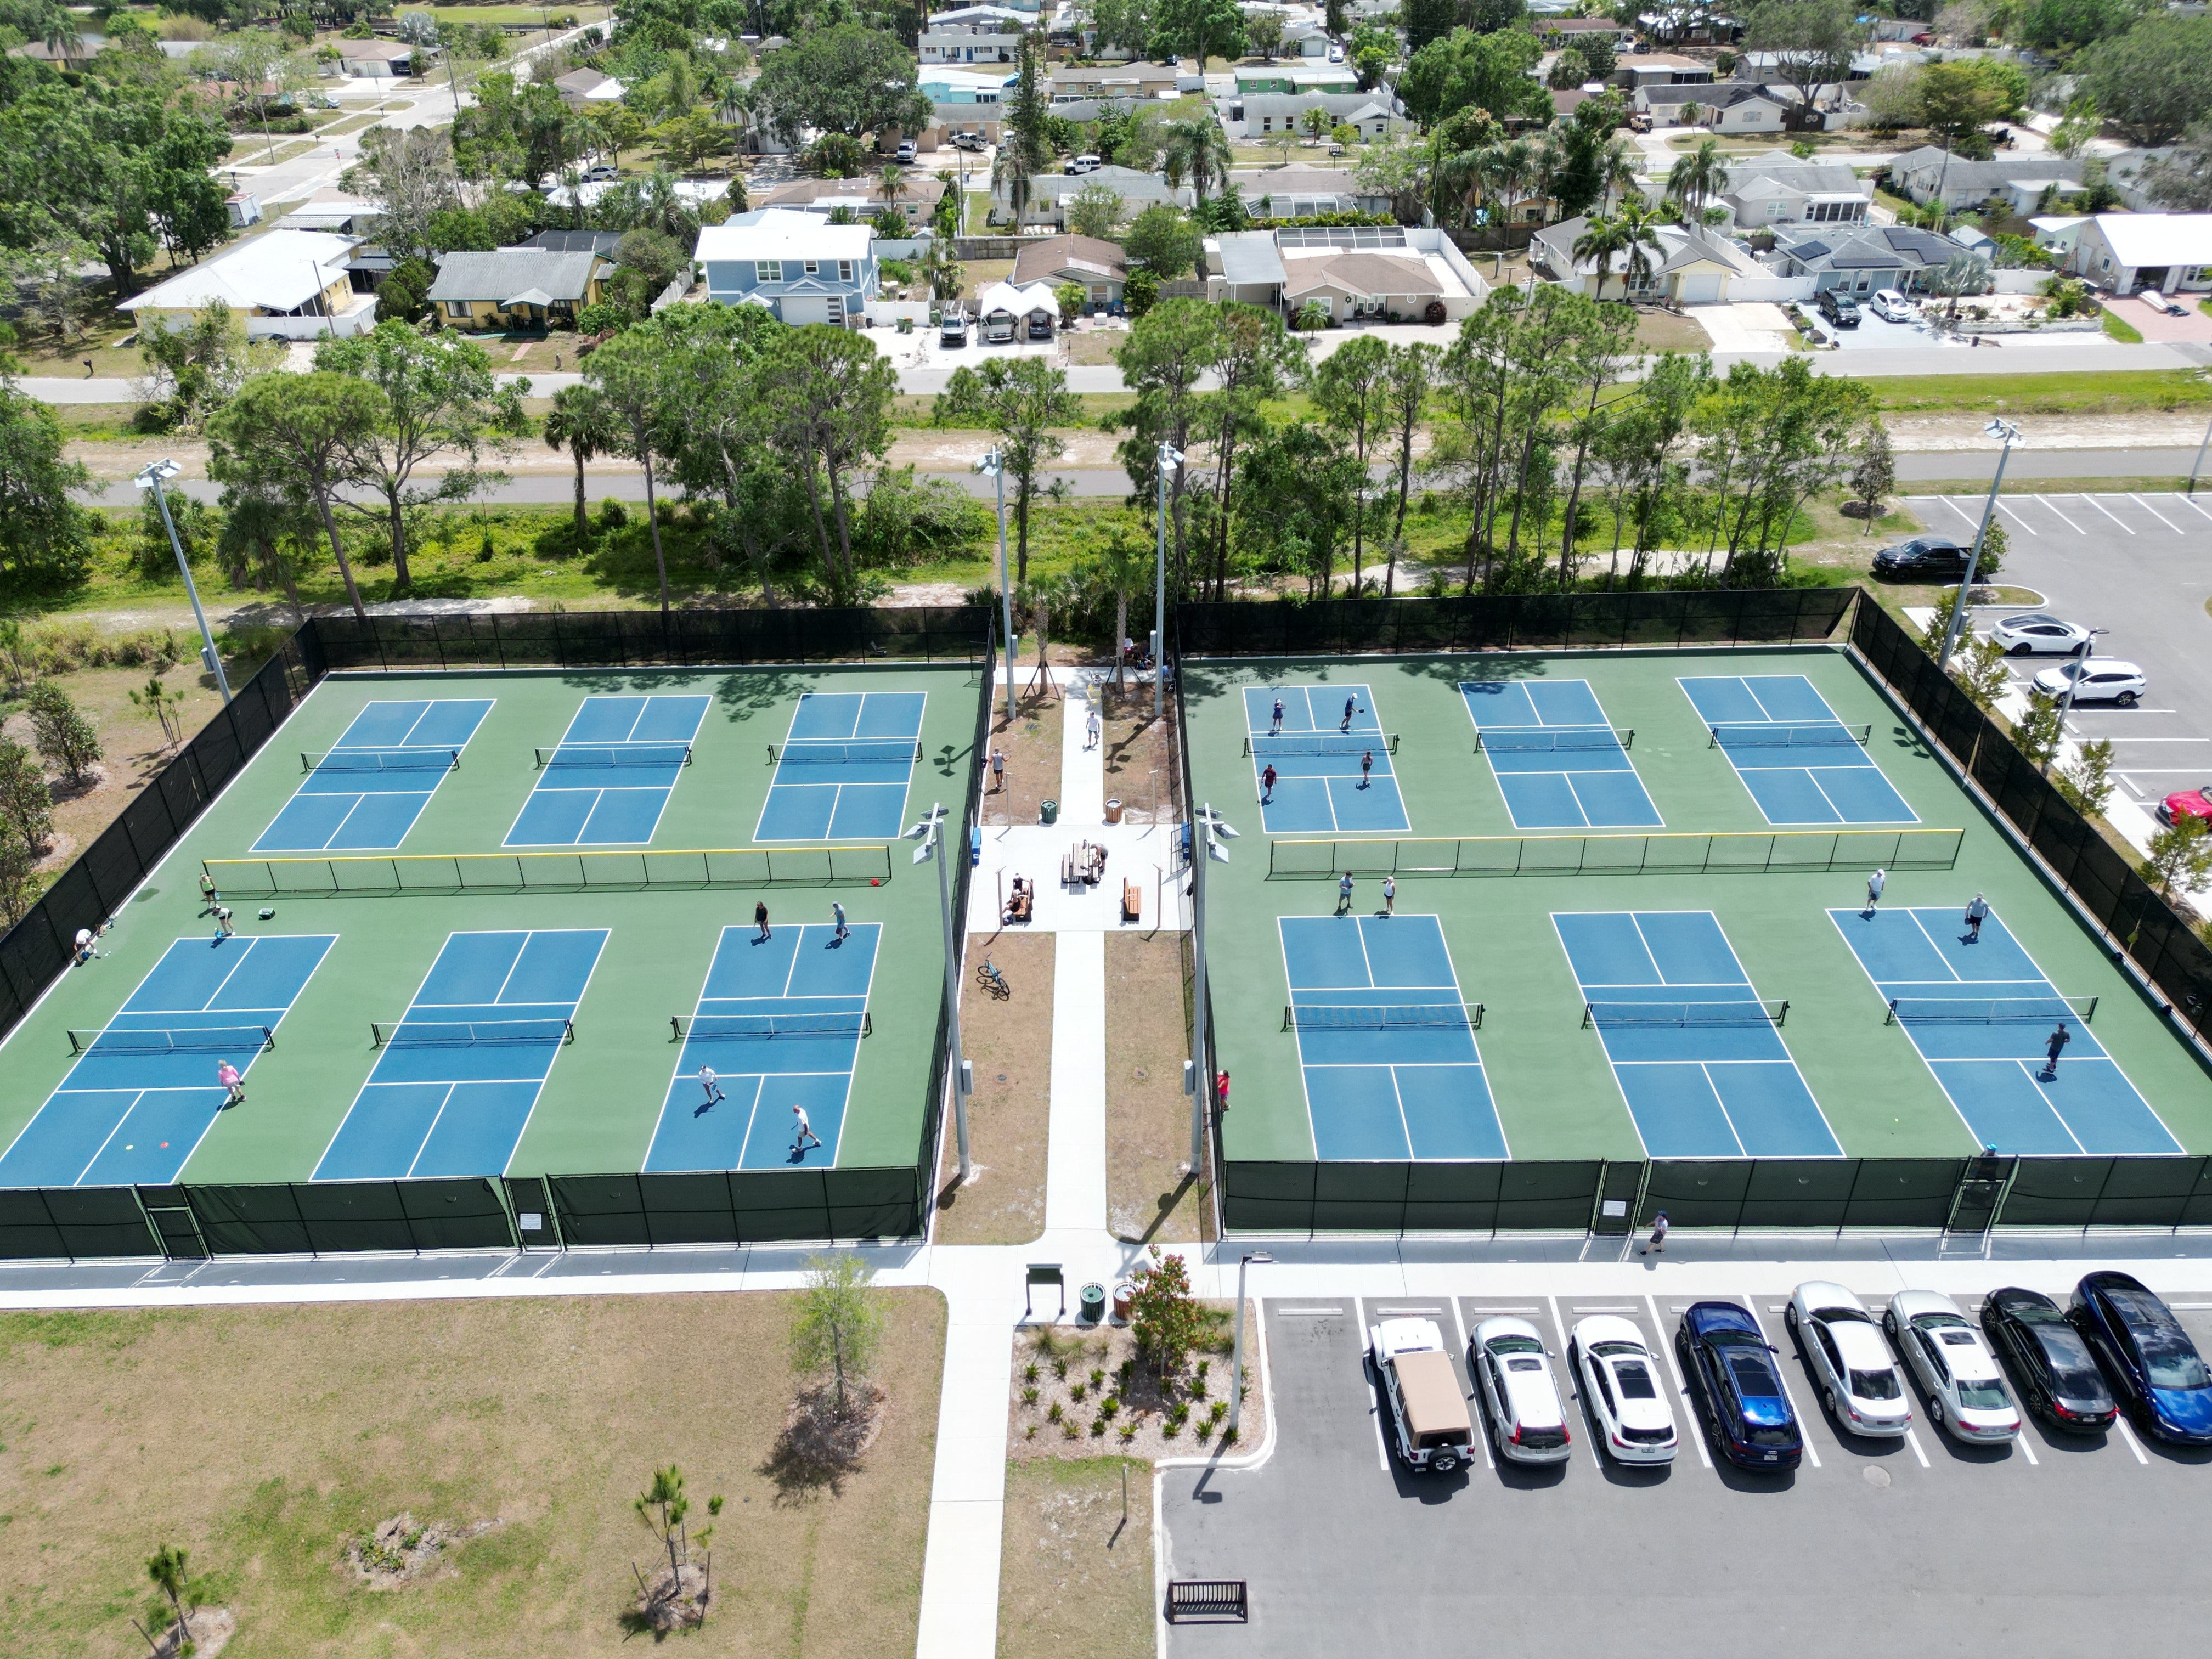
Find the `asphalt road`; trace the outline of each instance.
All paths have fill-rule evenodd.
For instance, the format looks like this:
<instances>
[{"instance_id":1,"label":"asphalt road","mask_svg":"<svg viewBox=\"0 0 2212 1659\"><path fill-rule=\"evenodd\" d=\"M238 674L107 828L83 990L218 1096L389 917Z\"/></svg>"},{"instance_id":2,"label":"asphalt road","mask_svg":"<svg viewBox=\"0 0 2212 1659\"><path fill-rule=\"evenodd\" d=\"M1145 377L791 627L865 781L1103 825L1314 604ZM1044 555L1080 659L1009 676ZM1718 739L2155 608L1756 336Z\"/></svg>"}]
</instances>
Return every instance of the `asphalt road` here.
<instances>
[{"instance_id":1,"label":"asphalt road","mask_svg":"<svg viewBox=\"0 0 2212 1659\"><path fill-rule=\"evenodd\" d=\"M1671 1469L1629 1473L1598 1459L1590 1420L1572 1405L1572 1461L1534 1473L1482 1458L1452 1477L1413 1476L1382 1452L1376 1390L1361 1371L1363 1327L1388 1313L1426 1312L1455 1346L1464 1389L1464 1332L1486 1314L1513 1311L1536 1322L1556 1354L1581 1314L1614 1311L1636 1320L1672 1375L1671 1335L1689 1294L1448 1304L1417 1297L1315 1297L1265 1304L1278 1439L1272 1458L1255 1472L1173 1469L1163 1487L1170 1576L1246 1579L1253 1599L1249 1626L1173 1628L1170 1655L1334 1656L1353 1653L1545 1655L1621 1650L1700 1659L1863 1659L1882 1653L2075 1656L2114 1647L2152 1652L2197 1643L2212 1605L2197 1565L2201 1523L2212 1519L2212 1453L2171 1452L2122 1431L2087 1442L2062 1442L2033 1425L2010 1450L1960 1449L1932 1426L1916 1386L1913 1437L1902 1443L1844 1442L1819 1410L1806 1369L1782 1325L1780 1296L1754 1302L1807 1426L1810 1454L1795 1475L1753 1477L1714 1463L1688 1433ZM2212 1316L2179 1310L2202 1346L2212 1342ZM1741 1300L1717 1277L1696 1297ZM1677 1424L1692 1423L1689 1402L1677 1395Z\"/></svg>"}]
</instances>

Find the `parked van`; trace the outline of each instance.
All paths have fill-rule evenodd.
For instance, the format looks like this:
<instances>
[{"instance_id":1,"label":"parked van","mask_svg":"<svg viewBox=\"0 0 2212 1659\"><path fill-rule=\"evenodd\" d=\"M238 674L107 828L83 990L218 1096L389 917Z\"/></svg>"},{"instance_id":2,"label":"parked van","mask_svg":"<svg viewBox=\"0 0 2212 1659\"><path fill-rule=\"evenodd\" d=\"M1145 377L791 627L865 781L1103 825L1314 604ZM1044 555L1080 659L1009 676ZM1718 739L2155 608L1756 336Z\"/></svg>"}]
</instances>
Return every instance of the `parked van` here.
<instances>
[{"instance_id":1,"label":"parked van","mask_svg":"<svg viewBox=\"0 0 2212 1659\"><path fill-rule=\"evenodd\" d=\"M991 313L979 319L980 337L983 343L1001 344L1012 343L1016 336L1016 319L1012 314L1002 310Z\"/></svg>"}]
</instances>

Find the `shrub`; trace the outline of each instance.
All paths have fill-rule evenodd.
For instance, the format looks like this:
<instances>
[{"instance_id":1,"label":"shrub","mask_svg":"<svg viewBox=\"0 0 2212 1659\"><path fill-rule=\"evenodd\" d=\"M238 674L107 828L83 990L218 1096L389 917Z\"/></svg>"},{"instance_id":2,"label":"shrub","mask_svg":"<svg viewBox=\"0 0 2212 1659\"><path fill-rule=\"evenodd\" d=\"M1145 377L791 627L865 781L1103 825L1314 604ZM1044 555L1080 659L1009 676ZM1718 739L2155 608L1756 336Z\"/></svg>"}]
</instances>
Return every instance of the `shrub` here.
<instances>
[{"instance_id":1,"label":"shrub","mask_svg":"<svg viewBox=\"0 0 2212 1659\"><path fill-rule=\"evenodd\" d=\"M88 778L91 766L100 758L103 751L95 729L62 689L50 681L42 680L33 687L25 702L40 753L52 763L61 768L73 782L82 784Z\"/></svg>"}]
</instances>

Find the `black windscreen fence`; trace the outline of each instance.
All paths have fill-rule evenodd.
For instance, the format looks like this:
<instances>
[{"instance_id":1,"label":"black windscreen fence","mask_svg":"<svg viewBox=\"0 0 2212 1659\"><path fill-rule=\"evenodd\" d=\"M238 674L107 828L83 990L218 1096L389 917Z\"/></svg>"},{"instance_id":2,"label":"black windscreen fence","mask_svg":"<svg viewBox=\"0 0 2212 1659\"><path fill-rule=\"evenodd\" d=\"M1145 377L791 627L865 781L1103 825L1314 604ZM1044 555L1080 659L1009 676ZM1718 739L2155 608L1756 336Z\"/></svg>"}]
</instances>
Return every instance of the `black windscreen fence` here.
<instances>
[{"instance_id":1,"label":"black windscreen fence","mask_svg":"<svg viewBox=\"0 0 2212 1659\"><path fill-rule=\"evenodd\" d=\"M561 1236L568 1247L730 1245L794 1240L912 1237L920 1233L921 1199L916 1170L910 1168L827 1168L790 1170L623 1174L550 1177Z\"/></svg>"},{"instance_id":2,"label":"black windscreen fence","mask_svg":"<svg viewBox=\"0 0 2212 1659\"><path fill-rule=\"evenodd\" d=\"M987 653L992 633L991 611L984 606L921 606L635 611L425 617L325 617L313 623L330 671L405 671L553 667L614 668L880 660L980 662Z\"/></svg>"},{"instance_id":3,"label":"black windscreen fence","mask_svg":"<svg viewBox=\"0 0 2212 1659\"><path fill-rule=\"evenodd\" d=\"M217 1255L319 1254L438 1249L515 1249L516 1237L495 1183L483 1177L241 1185L185 1186L181 1189L209 1249Z\"/></svg>"}]
</instances>

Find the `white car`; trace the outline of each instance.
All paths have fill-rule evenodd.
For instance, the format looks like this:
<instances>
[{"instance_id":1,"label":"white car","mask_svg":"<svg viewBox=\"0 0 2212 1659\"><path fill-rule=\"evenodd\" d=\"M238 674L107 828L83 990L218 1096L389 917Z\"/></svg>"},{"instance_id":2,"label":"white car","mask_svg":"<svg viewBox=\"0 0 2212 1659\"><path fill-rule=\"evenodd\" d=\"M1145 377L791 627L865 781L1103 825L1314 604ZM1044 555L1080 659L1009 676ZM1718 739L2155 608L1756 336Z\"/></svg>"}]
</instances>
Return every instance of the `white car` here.
<instances>
[{"instance_id":1,"label":"white car","mask_svg":"<svg viewBox=\"0 0 2212 1659\"><path fill-rule=\"evenodd\" d=\"M1074 156L1065 165L1064 173L1067 175L1084 175L1097 170L1102 166L1102 160L1097 155L1086 153Z\"/></svg>"},{"instance_id":2,"label":"white car","mask_svg":"<svg viewBox=\"0 0 2212 1659\"><path fill-rule=\"evenodd\" d=\"M1903 1291L1893 1295L1882 1323L1928 1393L1930 1417L1954 1438L1969 1444L2002 1444L2017 1437L2022 1423L1997 1364L1976 1328L1946 1295L1928 1291Z\"/></svg>"},{"instance_id":3,"label":"white car","mask_svg":"<svg viewBox=\"0 0 2212 1659\"><path fill-rule=\"evenodd\" d=\"M2045 653L2071 654L2080 650L2090 639L2090 630L2045 613L2033 612L2005 617L1996 623L1991 633L1998 643L2011 655Z\"/></svg>"},{"instance_id":4,"label":"white car","mask_svg":"<svg viewBox=\"0 0 2212 1659\"><path fill-rule=\"evenodd\" d=\"M1820 1387L1822 1404L1838 1427L1864 1437L1901 1437L1911 1427L1913 1414L1903 1380L1871 1315L1851 1292L1833 1282L1809 1281L1795 1288L1784 1317Z\"/></svg>"},{"instance_id":5,"label":"white car","mask_svg":"<svg viewBox=\"0 0 2212 1659\"><path fill-rule=\"evenodd\" d=\"M2111 702L2124 708L2133 707L2147 690L2147 680L2140 666L2114 659L2084 659L2057 665L2039 672L2033 682L2035 691L2052 700L2063 699L2069 683L2079 681L2075 695L2076 702Z\"/></svg>"},{"instance_id":6,"label":"white car","mask_svg":"<svg viewBox=\"0 0 2212 1659\"><path fill-rule=\"evenodd\" d=\"M1328 49L1327 61L1332 64L1340 64L1344 62L1344 49L1340 45L1331 44Z\"/></svg>"},{"instance_id":7,"label":"white car","mask_svg":"<svg viewBox=\"0 0 2212 1659\"><path fill-rule=\"evenodd\" d=\"M1651 1354L1634 1322L1617 1316L1596 1315L1578 1321L1571 1334L1568 1356L1584 1400L1604 1431L1607 1450L1617 1462L1631 1464L1664 1464L1673 1462L1678 1445L1676 1425L1664 1388L1660 1361Z\"/></svg>"},{"instance_id":8,"label":"white car","mask_svg":"<svg viewBox=\"0 0 2212 1659\"><path fill-rule=\"evenodd\" d=\"M1571 1456L1571 1433L1540 1334L1529 1321L1501 1316L1481 1322L1470 1339L1468 1358L1501 1455L1513 1462L1535 1463L1562 1462Z\"/></svg>"},{"instance_id":9,"label":"white car","mask_svg":"<svg viewBox=\"0 0 2212 1659\"><path fill-rule=\"evenodd\" d=\"M903 140L897 145L894 158L896 164L902 166L912 166L918 161L918 146L915 140Z\"/></svg>"},{"instance_id":10,"label":"white car","mask_svg":"<svg viewBox=\"0 0 2212 1659\"><path fill-rule=\"evenodd\" d=\"M1871 298L1869 307L1879 317L1893 323L1911 323L1919 319L1920 313L1916 304L1901 292L1893 289L1882 289L1875 292Z\"/></svg>"}]
</instances>

